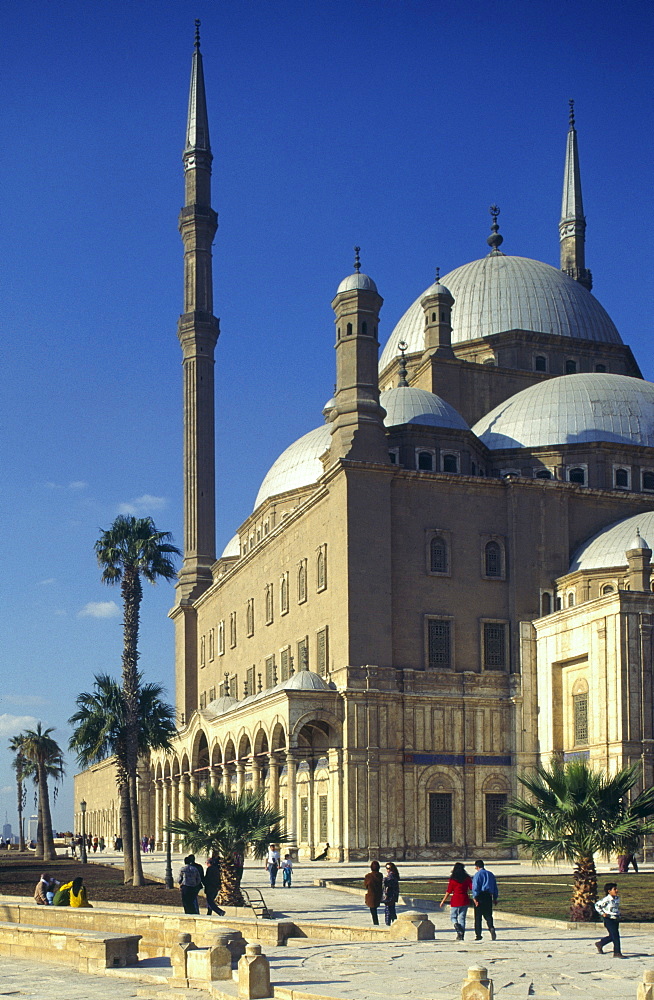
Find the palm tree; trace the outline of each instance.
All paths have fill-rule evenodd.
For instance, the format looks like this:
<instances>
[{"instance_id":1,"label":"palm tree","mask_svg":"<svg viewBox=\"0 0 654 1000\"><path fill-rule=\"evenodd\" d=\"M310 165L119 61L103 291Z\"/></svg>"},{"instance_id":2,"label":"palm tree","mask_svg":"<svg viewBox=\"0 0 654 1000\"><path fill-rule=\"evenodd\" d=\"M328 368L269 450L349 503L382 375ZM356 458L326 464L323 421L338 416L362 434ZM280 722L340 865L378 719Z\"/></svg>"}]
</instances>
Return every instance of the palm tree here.
<instances>
[{"instance_id":1,"label":"palm tree","mask_svg":"<svg viewBox=\"0 0 654 1000\"><path fill-rule=\"evenodd\" d=\"M172 556L181 554L179 549L171 543L172 534L157 530L152 518L136 518L130 515L119 515L108 530L103 532L95 546L98 563L103 568L102 581L110 585L120 583L124 610L123 633L122 678L126 712L124 732L125 746L125 761L130 801L133 868L132 885L143 885L143 875L139 844L140 838L137 797L137 788L139 687L138 660L139 615L142 596L141 576L154 585L159 578L170 580L176 575Z\"/></svg>"},{"instance_id":2,"label":"palm tree","mask_svg":"<svg viewBox=\"0 0 654 1000\"><path fill-rule=\"evenodd\" d=\"M22 739L22 735L18 735L11 738L9 742L9 749L13 753L12 766L16 774L17 790L17 803L19 834L19 851L25 852L25 846L23 812L26 799L26 792L24 786L24 778L27 777L27 762L21 749Z\"/></svg>"},{"instance_id":3,"label":"palm tree","mask_svg":"<svg viewBox=\"0 0 654 1000\"><path fill-rule=\"evenodd\" d=\"M67 721L74 731L69 741L69 749L76 753L78 763L83 767L89 767L111 756L115 757L120 804L121 828L125 855L124 880L128 883L133 877L132 823L129 797L125 734L127 713L124 695L120 685L106 673L94 677L94 691L81 693L76 700L78 710ZM175 734L175 709L162 700L163 687L155 683L142 684L142 674L137 677L139 703L138 718L139 723L138 740L139 755L143 755L152 749L168 750L171 746L171 739Z\"/></svg>"},{"instance_id":4,"label":"palm tree","mask_svg":"<svg viewBox=\"0 0 654 1000\"><path fill-rule=\"evenodd\" d=\"M549 858L574 862L574 883L570 914L572 920L582 921L592 919L597 892L597 875L594 855L610 855L638 842L643 835L654 832L654 821L646 819L654 814L654 788L648 788L629 803L628 794L638 780L641 772L639 763L609 776L594 770L583 759L565 763L555 759L549 768L538 766L533 774L518 777L532 798L514 798L505 809L505 814L521 821L521 831L507 831L500 846L526 848L536 864Z\"/></svg>"},{"instance_id":5,"label":"palm tree","mask_svg":"<svg viewBox=\"0 0 654 1000\"><path fill-rule=\"evenodd\" d=\"M256 859L265 858L270 844L288 842L289 838L282 830L283 814L265 805L265 791L255 792L245 791L235 798L209 786L204 792L186 796L191 804L194 816L192 820L173 820L166 829L182 838L184 845L196 852L216 857L220 860L221 880L219 903L236 906L244 905L240 887L241 872L234 855L244 856L249 847Z\"/></svg>"},{"instance_id":6,"label":"palm tree","mask_svg":"<svg viewBox=\"0 0 654 1000\"><path fill-rule=\"evenodd\" d=\"M56 860L49 797L48 778L52 777L58 782L64 775L63 753L57 742L50 735L54 730L53 726L43 731L40 720L34 730L27 730L16 738L20 740L20 751L28 764L23 773L33 777L38 787L38 827L36 857L47 861Z\"/></svg>"}]
</instances>

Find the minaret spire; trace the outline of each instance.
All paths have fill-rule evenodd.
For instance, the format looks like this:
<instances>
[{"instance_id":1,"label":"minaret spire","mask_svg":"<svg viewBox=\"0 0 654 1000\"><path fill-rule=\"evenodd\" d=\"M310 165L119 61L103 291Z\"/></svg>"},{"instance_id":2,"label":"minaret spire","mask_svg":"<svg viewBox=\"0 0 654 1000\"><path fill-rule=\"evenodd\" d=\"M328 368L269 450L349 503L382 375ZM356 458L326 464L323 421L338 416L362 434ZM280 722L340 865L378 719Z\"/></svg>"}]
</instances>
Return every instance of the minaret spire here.
<instances>
[{"instance_id":1,"label":"minaret spire","mask_svg":"<svg viewBox=\"0 0 654 1000\"><path fill-rule=\"evenodd\" d=\"M219 333L218 320L213 316L212 245L217 226L217 216L211 206L211 153L203 69L199 33L200 21L195 21L195 44L192 61L185 148L183 154L185 185L185 204L179 216L179 227L184 247L184 310L178 322L178 335L183 351L184 403L184 560L179 580L179 599L182 604L196 597L212 583L211 567L215 560L215 441L214 418L214 351Z\"/></svg>"},{"instance_id":2,"label":"minaret spire","mask_svg":"<svg viewBox=\"0 0 654 1000\"><path fill-rule=\"evenodd\" d=\"M585 238L586 222L583 209L580 172L574 111L574 100L569 100L569 127L567 139L561 215L559 226L561 261L561 269L589 290L592 288L592 274L585 266Z\"/></svg>"}]
</instances>

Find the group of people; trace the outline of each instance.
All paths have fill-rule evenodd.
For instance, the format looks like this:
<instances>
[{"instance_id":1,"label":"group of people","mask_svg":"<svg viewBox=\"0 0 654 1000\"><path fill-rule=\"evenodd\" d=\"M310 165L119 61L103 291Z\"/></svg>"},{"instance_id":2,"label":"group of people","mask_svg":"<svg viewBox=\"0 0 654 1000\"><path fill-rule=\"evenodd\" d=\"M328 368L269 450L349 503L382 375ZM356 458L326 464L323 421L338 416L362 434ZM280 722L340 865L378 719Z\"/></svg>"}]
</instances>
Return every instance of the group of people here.
<instances>
[{"instance_id":1,"label":"group of people","mask_svg":"<svg viewBox=\"0 0 654 1000\"><path fill-rule=\"evenodd\" d=\"M379 925L378 908L383 902L385 909L385 923L389 926L397 919L396 906L399 896L399 871L393 862L387 862L385 869L385 875L381 874L379 861L373 860L370 865L371 871L364 877L364 886L366 890L365 903L370 909L373 924Z\"/></svg>"},{"instance_id":2,"label":"group of people","mask_svg":"<svg viewBox=\"0 0 654 1000\"><path fill-rule=\"evenodd\" d=\"M87 893L81 876L69 882L63 884L47 873L43 873L35 888L34 895L35 902L40 905L46 905L80 907L91 907L87 897Z\"/></svg>"},{"instance_id":3,"label":"group of people","mask_svg":"<svg viewBox=\"0 0 654 1000\"><path fill-rule=\"evenodd\" d=\"M144 836L141 840L141 849L142 853L154 853L155 849L155 841L154 836Z\"/></svg>"},{"instance_id":4,"label":"group of people","mask_svg":"<svg viewBox=\"0 0 654 1000\"><path fill-rule=\"evenodd\" d=\"M220 889L221 879L219 858L212 857L207 860L206 870L195 860L195 856L191 854L184 859L184 864L180 870L178 881L180 886L182 905L185 913L198 915L200 911L198 898L200 891L204 887L207 909L207 917L214 913L223 917L226 913L216 903L216 898Z\"/></svg>"},{"instance_id":5,"label":"group of people","mask_svg":"<svg viewBox=\"0 0 654 1000\"><path fill-rule=\"evenodd\" d=\"M281 868L282 874L282 888L290 888L292 883L293 863L290 854L286 854L282 861L279 850L274 844L269 846L265 867L269 875L270 886L275 888L278 872Z\"/></svg>"}]
</instances>

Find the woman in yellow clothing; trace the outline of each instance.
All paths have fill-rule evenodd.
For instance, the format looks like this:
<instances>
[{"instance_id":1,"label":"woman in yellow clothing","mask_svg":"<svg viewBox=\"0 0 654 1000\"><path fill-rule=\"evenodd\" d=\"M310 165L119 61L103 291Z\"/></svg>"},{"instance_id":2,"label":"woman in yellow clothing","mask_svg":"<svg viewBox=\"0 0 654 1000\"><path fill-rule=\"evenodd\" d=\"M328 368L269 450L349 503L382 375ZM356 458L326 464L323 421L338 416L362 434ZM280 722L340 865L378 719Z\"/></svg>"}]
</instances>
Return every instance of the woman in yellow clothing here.
<instances>
[{"instance_id":1,"label":"woman in yellow clothing","mask_svg":"<svg viewBox=\"0 0 654 1000\"><path fill-rule=\"evenodd\" d=\"M61 886L55 894L53 901L53 905L64 906L69 905L72 907L92 907L87 898L86 889L83 884L83 879L79 877L74 880Z\"/></svg>"}]
</instances>

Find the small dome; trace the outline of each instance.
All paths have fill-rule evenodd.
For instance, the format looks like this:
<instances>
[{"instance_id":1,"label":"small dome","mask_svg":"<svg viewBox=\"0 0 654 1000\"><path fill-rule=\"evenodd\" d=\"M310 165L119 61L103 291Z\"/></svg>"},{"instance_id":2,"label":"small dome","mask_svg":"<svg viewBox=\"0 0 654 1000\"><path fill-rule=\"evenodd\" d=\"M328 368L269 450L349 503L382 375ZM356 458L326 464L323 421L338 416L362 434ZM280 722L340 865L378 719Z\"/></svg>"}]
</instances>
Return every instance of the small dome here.
<instances>
[{"instance_id":1,"label":"small dome","mask_svg":"<svg viewBox=\"0 0 654 1000\"><path fill-rule=\"evenodd\" d=\"M426 390L408 386L400 386L380 393L380 403L387 413L384 423L387 428L404 424L415 424L469 430L470 428L463 418L453 407L440 397Z\"/></svg>"},{"instance_id":2,"label":"small dome","mask_svg":"<svg viewBox=\"0 0 654 1000\"><path fill-rule=\"evenodd\" d=\"M439 281L438 281L428 288L421 298L423 298L428 295L430 296L435 295L448 296L453 299L452 291Z\"/></svg>"},{"instance_id":3,"label":"small dome","mask_svg":"<svg viewBox=\"0 0 654 1000\"><path fill-rule=\"evenodd\" d=\"M226 545L221 555L221 558L240 557L240 544L239 535L235 534Z\"/></svg>"},{"instance_id":4,"label":"small dome","mask_svg":"<svg viewBox=\"0 0 654 1000\"><path fill-rule=\"evenodd\" d=\"M597 299L581 285L563 272L547 264L526 258L492 253L486 257L458 268L445 275L440 283L447 287L454 299L452 310L452 345L515 329L606 343L622 344L621 338L614 324ZM424 334L424 314L421 299L435 290L433 284L421 294L396 325L382 353L379 366L381 371L395 359L400 341L408 343L408 353L422 353L425 347Z\"/></svg>"},{"instance_id":5,"label":"small dome","mask_svg":"<svg viewBox=\"0 0 654 1000\"><path fill-rule=\"evenodd\" d=\"M329 690L329 686L321 676L309 670L300 670L294 674L280 685L283 690L313 690L322 691Z\"/></svg>"},{"instance_id":6,"label":"small dome","mask_svg":"<svg viewBox=\"0 0 654 1000\"><path fill-rule=\"evenodd\" d=\"M586 571L598 569L608 569L616 567L627 567L626 551L631 548L639 547L632 544L638 530L642 531L644 537L654 537L654 511L647 511L614 523L604 528L581 545L573 555L569 570L570 573L580 570Z\"/></svg>"},{"instance_id":7,"label":"small dome","mask_svg":"<svg viewBox=\"0 0 654 1000\"><path fill-rule=\"evenodd\" d=\"M640 532L639 527L637 527L635 536L629 544L626 551L641 549L649 549L650 547L645 539L641 536Z\"/></svg>"},{"instance_id":8,"label":"small dome","mask_svg":"<svg viewBox=\"0 0 654 1000\"><path fill-rule=\"evenodd\" d=\"M516 394L497 406L471 428L489 449L531 448L598 441L654 447L654 384L633 377L603 373L583 373L554 378L537 384Z\"/></svg>"},{"instance_id":9,"label":"small dome","mask_svg":"<svg viewBox=\"0 0 654 1000\"><path fill-rule=\"evenodd\" d=\"M233 709L233 707L239 704L238 700L230 696L223 696L210 702L205 709L206 714L214 718L225 714Z\"/></svg>"},{"instance_id":10,"label":"small dome","mask_svg":"<svg viewBox=\"0 0 654 1000\"><path fill-rule=\"evenodd\" d=\"M331 413L336 405L336 401L334 397L331 397L325 404L322 411L324 417L327 422Z\"/></svg>"},{"instance_id":11,"label":"small dome","mask_svg":"<svg viewBox=\"0 0 654 1000\"><path fill-rule=\"evenodd\" d=\"M253 509L257 508L263 501L272 496L315 483L323 473L323 467L319 457L329 448L331 436L329 424L325 424L307 433L288 447L275 461L266 475L258 492Z\"/></svg>"},{"instance_id":12,"label":"small dome","mask_svg":"<svg viewBox=\"0 0 654 1000\"><path fill-rule=\"evenodd\" d=\"M368 290L377 292L377 287L373 279L362 273L357 272L350 275L341 281L338 287L336 294L352 290Z\"/></svg>"}]
</instances>

